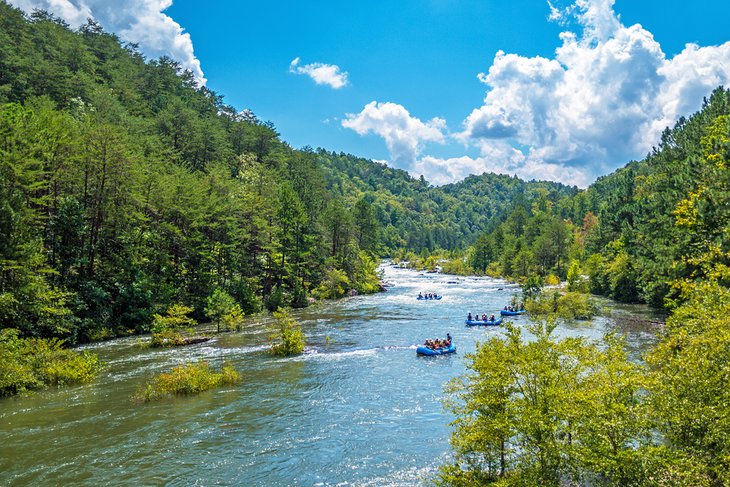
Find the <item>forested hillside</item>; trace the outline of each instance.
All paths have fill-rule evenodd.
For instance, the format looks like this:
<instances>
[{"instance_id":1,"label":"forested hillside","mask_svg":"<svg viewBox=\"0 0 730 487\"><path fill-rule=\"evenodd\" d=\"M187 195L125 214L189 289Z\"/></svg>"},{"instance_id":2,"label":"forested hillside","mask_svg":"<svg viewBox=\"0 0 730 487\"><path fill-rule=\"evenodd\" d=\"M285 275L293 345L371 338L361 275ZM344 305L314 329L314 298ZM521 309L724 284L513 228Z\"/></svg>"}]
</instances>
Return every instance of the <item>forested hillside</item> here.
<instances>
[{"instance_id":1,"label":"forested hillside","mask_svg":"<svg viewBox=\"0 0 730 487\"><path fill-rule=\"evenodd\" d=\"M197 319L206 319L206 303L215 290L231 295L247 314L284 305L305 306L310 298L340 297L349 291L370 292L377 290L376 259L400 251L467 250L467 269L521 279L534 274L564 278L588 274L590 290L626 301L646 301L656 305L671 304L681 293L683 282L722 272L728 262L728 92L718 88L699 113L665 132L660 145L649 157L602 178L586 191L551 182L527 182L505 175L486 174L439 187L377 162L321 149L293 149L282 140L272 124L225 104L221 96L198 84L173 59L146 60L133 44L124 44L90 20L76 32L48 13L36 12L29 17L0 2L0 326L17 328L26 336L58 336L76 342L147 330L153 315L179 302L191 306Z\"/></svg>"},{"instance_id":2,"label":"forested hillside","mask_svg":"<svg viewBox=\"0 0 730 487\"><path fill-rule=\"evenodd\" d=\"M195 84L191 75L170 59L146 61L133 45L124 45L91 21L74 33L59 19L38 11L29 19L3 2L0 6L0 304L0 324L19 329L25 335L64 337L74 342L148 330L153 315L178 302L194 307L196 319L204 319L207 300L217 289L232 295L246 313L282 305L305 306L309 295L335 298L351 288L363 293L376 291L377 226L370 204L359 199L349 205L328 189L324 171L312 151L295 151L282 142L271 125L224 105L220 96Z\"/></svg>"},{"instance_id":3,"label":"forested hillside","mask_svg":"<svg viewBox=\"0 0 730 487\"><path fill-rule=\"evenodd\" d=\"M460 249L472 243L477 236L485 231L491 231L517 202L529 202L541 195L556 203L563 198L577 194L579 189L552 182L525 182L516 177L486 173L480 176L469 176L464 181L439 187L430 186L424 179L414 179L404 171L350 155L332 153L319 149L319 160L325 169L329 187L352 203L361 195L372 204L382 232L380 242L387 254L400 248L417 252L441 249Z\"/></svg>"},{"instance_id":4,"label":"forested hillside","mask_svg":"<svg viewBox=\"0 0 730 487\"><path fill-rule=\"evenodd\" d=\"M674 307L694 284L712 279L725 286L730 286L730 174L730 91L720 88L715 90L698 113L677 123L674 128L665 130L658 146L642 161L633 162L611 174L600 178L587 190L553 203L540 197L531 204L518 205L495 231L483 234L470 250L469 261L475 270L520 278L535 274L575 280L587 274L590 291L628 302L644 301L658 307Z\"/></svg>"},{"instance_id":5,"label":"forested hillside","mask_svg":"<svg viewBox=\"0 0 730 487\"><path fill-rule=\"evenodd\" d=\"M465 247L482 231L497 223L516 197L528 200L538 192L557 200L577 190L554 183L527 183L508 176L486 175L468 178L464 183L436 188L401 171L357 157L306 148L297 151L281 140L273 125L225 104L221 96L197 84L192 76L171 59L146 60L133 44L124 44L91 20L74 32L60 19L38 10L29 17L4 3L0 7L0 326L18 328L25 336L57 336L76 342L148 330L152 317L178 302L193 307L195 319L206 319L206 304L215 291L230 294L246 313L281 305L306 306L309 296L320 298L340 297L350 290L373 292L378 288L375 267L378 257L400 249L420 252Z\"/></svg>"}]
</instances>

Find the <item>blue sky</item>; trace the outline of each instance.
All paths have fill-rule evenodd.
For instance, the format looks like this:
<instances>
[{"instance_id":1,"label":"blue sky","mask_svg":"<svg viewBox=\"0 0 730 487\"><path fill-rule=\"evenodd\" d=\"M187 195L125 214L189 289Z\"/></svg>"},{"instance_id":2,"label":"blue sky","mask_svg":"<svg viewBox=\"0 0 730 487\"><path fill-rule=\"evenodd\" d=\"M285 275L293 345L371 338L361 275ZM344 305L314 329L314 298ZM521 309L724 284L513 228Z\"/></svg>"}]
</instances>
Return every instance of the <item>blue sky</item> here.
<instances>
[{"instance_id":1,"label":"blue sky","mask_svg":"<svg viewBox=\"0 0 730 487\"><path fill-rule=\"evenodd\" d=\"M90 15L124 39L137 42L150 57L166 53L180 60L237 109L251 108L261 119L272 121L290 145L321 147L385 161L441 185L484 170L513 174L529 179L550 179L585 186L595 178L646 154L666 125L699 109L703 97L719 84L730 85L730 2L715 0L678 1L546 0L420 0L351 2L319 1L221 1L206 3L178 0L131 0L120 5L114 0L13 0L21 8L39 7L52 10L75 26Z\"/></svg>"}]
</instances>

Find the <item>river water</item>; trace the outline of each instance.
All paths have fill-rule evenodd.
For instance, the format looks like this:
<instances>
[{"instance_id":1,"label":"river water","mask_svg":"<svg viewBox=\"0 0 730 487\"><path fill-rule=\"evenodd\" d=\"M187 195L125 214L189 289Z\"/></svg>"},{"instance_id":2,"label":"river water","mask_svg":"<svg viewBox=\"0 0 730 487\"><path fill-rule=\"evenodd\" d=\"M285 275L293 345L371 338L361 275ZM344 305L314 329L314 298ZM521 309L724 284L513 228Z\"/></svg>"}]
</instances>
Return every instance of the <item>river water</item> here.
<instances>
[{"instance_id":1,"label":"river water","mask_svg":"<svg viewBox=\"0 0 730 487\"><path fill-rule=\"evenodd\" d=\"M206 343L183 348L156 350L141 347L139 338L121 339L86 347L98 354L107 367L91 385L44 391L28 397L0 400L0 485L199 485L310 486L349 485L368 486L429 484L439 465L448 460L451 414L442 408L443 384L465 372L464 354L475 351L476 342L504 331L500 328L464 327L466 313L497 313L520 289L499 280L427 274L384 266L385 278L396 285L383 294L350 298L293 313L302 325L308 342L305 354L292 358L276 358L265 353L272 322L254 317L243 332L223 334ZM149 377L186 361L204 359L216 366L228 360L243 374L241 385L143 405L132 404L130 397ZM626 335L632 352L637 355L653 341L656 330L631 318L652 318L645 308L611 304L614 318L600 318L590 322L558 326L556 335L598 338L611 329ZM452 356L416 357L416 345L427 338L444 337L449 331L459 351ZM441 301L416 301L418 291L444 294ZM513 322L524 327L529 319L519 316Z\"/></svg>"}]
</instances>

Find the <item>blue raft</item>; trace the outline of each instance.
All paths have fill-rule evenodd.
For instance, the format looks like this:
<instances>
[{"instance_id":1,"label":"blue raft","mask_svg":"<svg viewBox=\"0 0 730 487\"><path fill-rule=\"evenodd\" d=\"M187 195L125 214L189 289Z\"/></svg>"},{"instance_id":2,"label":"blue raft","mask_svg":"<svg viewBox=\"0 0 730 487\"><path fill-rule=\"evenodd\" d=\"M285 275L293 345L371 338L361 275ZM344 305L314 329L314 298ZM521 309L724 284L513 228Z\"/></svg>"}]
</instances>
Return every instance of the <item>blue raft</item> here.
<instances>
[{"instance_id":1,"label":"blue raft","mask_svg":"<svg viewBox=\"0 0 730 487\"><path fill-rule=\"evenodd\" d=\"M465 322L467 327L468 326L497 326L501 325L502 321L501 317L500 319L494 320L466 320Z\"/></svg>"},{"instance_id":2,"label":"blue raft","mask_svg":"<svg viewBox=\"0 0 730 487\"><path fill-rule=\"evenodd\" d=\"M417 355L433 356L454 353L456 352L456 348L452 341L448 348L431 349L424 346L419 346L417 349Z\"/></svg>"},{"instance_id":3,"label":"blue raft","mask_svg":"<svg viewBox=\"0 0 730 487\"><path fill-rule=\"evenodd\" d=\"M500 310L500 315L505 316L511 316L520 315L526 313L526 310L511 311L507 310Z\"/></svg>"},{"instance_id":4,"label":"blue raft","mask_svg":"<svg viewBox=\"0 0 730 487\"><path fill-rule=\"evenodd\" d=\"M420 300L441 300L443 296L440 295L430 298L424 296L418 297L415 299Z\"/></svg>"}]
</instances>

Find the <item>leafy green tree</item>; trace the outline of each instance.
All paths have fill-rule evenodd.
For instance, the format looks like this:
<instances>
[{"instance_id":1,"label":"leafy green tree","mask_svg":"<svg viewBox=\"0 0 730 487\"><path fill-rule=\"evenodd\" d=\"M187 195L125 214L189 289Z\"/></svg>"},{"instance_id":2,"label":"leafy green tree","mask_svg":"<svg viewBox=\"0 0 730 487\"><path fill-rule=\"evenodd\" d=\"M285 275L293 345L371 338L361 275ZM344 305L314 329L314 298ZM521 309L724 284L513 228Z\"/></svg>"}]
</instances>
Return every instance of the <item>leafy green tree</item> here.
<instances>
[{"instance_id":1,"label":"leafy green tree","mask_svg":"<svg viewBox=\"0 0 730 487\"><path fill-rule=\"evenodd\" d=\"M377 251L378 235L378 225L372 205L364 197L355 204L353 211L353 221L355 232L355 240L359 248L364 251L373 252Z\"/></svg>"},{"instance_id":2,"label":"leafy green tree","mask_svg":"<svg viewBox=\"0 0 730 487\"><path fill-rule=\"evenodd\" d=\"M469 373L451 382L448 389L453 395L447 405L457 416L451 441L455 454L455 461L440 468L439 481L445 485L563 485L567 481L617 485L646 485L654 470L646 465L653 463L643 458L652 451L641 446L650 443L651 436L641 400L643 370L628 359L623 342L615 336L606 336L603 346L573 338L553 338L554 317L543 314L538 323L528 329L535 339L525 340L519 328L508 325L506 338L493 337L477 347L476 353L467 356Z\"/></svg>"},{"instance_id":3,"label":"leafy green tree","mask_svg":"<svg viewBox=\"0 0 730 487\"><path fill-rule=\"evenodd\" d=\"M213 320L216 325L218 334L221 330L221 323L227 315L230 315L234 307L237 306L233 297L226 291L220 288L216 288L208 298L205 310L206 315ZM240 311L240 306L238 310Z\"/></svg>"},{"instance_id":4,"label":"leafy green tree","mask_svg":"<svg viewBox=\"0 0 730 487\"><path fill-rule=\"evenodd\" d=\"M669 449L695 465L696 485L726 486L730 481L730 422L727 415L727 407L730 397L725 378L730 365L730 291L716 282L709 282L698 285L684 305L678 308L668 320L665 334L660 342L646 358L650 367L649 400L653 418ZM673 466L670 462L664 469L671 471Z\"/></svg>"},{"instance_id":5,"label":"leafy green tree","mask_svg":"<svg viewBox=\"0 0 730 487\"><path fill-rule=\"evenodd\" d=\"M151 327L152 337L151 345L156 347L167 346L172 346L185 344L185 338L182 333L186 329L190 328L198 323L188 315L192 313L193 309L187 306L180 304L175 304L168 309L166 315L154 314Z\"/></svg>"},{"instance_id":6,"label":"leafy green tree","mask_svg":"<svg viewBox=\"0 0 730 487\"><path fill-rule=\"evenodd\" d=\"M307 218L304 207L291 185L285 183L281 185L279 192L277 215L278 224L277 235L281 257L279 265L281 274L294 275L301 281L302 273L300 268L306 258L305 237ZM291 264L292 272L288 272L285 266L287 263Z\"/></svg>"}]
</instances>

